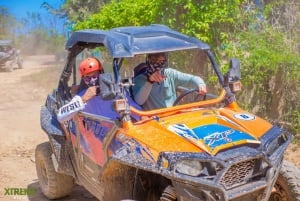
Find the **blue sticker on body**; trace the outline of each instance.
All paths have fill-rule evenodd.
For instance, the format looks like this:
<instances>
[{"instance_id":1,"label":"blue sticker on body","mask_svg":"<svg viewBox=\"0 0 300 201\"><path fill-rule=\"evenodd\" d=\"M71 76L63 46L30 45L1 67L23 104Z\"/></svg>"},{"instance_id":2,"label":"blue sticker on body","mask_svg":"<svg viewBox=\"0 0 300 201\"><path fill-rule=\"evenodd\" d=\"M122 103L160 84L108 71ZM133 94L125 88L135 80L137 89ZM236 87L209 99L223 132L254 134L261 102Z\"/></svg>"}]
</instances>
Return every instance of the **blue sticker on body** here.
<instances>
[{"instance_id":1,"label":"blue sticker on body","mask_svg":"<svg viewBox=\"0 0 300 201\"><path fill-rule=\"evenodd\" d=\"M205 142L203 143L212 148L213 148L226 144L233 142L236 142L242 140L255 140L255 138L250 135L245 133L222 125L216 124L207 125L198 127L191 129L186 126L187 125L181 124L177 124L175 125L171 125L167 128L171 131L183 137L188 138L186 139L192 138L196 140L201 140Z\"/></svg>"}]
</instances>

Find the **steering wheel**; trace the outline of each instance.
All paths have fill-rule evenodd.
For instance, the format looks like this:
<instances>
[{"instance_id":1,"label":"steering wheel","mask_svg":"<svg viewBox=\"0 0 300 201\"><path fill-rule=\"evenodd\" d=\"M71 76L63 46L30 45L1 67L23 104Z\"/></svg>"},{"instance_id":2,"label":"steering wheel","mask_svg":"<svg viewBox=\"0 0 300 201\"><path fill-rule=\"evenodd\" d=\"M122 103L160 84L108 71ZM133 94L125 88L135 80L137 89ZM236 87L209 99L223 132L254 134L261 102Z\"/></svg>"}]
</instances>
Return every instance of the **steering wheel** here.
<instances>
[{"instance_id":1,"label":"steering wheel","mask_svg":"<svg viewBox=\"0 0 300 201\"><path fill-rule=\"evenodd\" d=\"M192 94L193 94L191 98L189 98L188 102L202 101L206 100L206 94L204 95L202 95L198 93L198 89L196 88L188 90L187 91L180 94L176 99L173 104L173 106L179 105L177 104L189 95Z\"/></svg>"}]
</instances>

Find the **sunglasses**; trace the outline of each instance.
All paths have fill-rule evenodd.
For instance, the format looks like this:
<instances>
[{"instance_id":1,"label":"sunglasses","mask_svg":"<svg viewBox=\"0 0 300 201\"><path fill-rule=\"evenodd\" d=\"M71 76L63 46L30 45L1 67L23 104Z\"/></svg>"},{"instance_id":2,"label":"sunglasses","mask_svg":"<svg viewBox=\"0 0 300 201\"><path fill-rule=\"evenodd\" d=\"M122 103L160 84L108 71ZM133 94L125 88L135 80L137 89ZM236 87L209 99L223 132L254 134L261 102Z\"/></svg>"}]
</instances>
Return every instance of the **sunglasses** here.
<instances>
[{"instance_id":1,"label":"sunglasses","mask_svg":"<svg viewBox=\"0 0 300 201\"><path fill-rule=\"evenodd\" d=\"M90 76L85 76L84 75L83 80L88 83L92 80L94 80L98 78L99 75L100 74L96 73Z\"/></svg>"}]
</instances>

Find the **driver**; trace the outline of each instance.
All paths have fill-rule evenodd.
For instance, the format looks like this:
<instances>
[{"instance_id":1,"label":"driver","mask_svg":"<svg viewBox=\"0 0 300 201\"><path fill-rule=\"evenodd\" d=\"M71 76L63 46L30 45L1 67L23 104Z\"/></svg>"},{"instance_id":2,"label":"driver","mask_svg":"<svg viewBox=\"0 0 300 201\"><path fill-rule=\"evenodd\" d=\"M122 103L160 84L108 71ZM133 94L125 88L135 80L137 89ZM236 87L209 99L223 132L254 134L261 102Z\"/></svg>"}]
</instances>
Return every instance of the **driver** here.
<instances>
[{"instance_id":1,"label":"driver","mask_svg":"<svg viewBox=\"0 0 300 201\"><path fill-rule=\"evenodd\" d=\"M172 106L176 98L176 88L179 86L190 88L197 88L200 95L205 95L207 91L206 85L202 78L189 74L184 73L168 67L168 57L167 53L156 53L152 54L148 54L146 58L146 63L139 64L135 69L134 76L133 96L136 102L144 108L142 109L148 110L161 108L168 107Z\"/></svg>"}]
</instances>

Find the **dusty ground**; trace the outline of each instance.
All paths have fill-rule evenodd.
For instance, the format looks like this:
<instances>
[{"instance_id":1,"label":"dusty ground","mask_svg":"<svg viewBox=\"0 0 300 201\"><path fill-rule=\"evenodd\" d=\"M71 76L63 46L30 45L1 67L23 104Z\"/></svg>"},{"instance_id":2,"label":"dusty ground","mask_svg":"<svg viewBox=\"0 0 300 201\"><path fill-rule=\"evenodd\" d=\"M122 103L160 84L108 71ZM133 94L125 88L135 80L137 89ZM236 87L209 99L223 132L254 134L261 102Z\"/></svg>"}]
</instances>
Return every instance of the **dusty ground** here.
<instances>
[{"instance_id":1,"label":"dusty ground","mask_svg":"<svg viewBox=\"0 0 300 201\"><path fill-rule=\"evenodd\" d=\"M36 145L47 140L46 136L40 128L39 119L39 113L41 105L43 105L47 94L51 91L57 81L57 76L55 80L50 81L44 75L39 77L39 72L47 70L52 73L51 68L56 69L58 65L63 66L63 64L54 63L54 56L32 56L24 59L24 69L19 69L12 72L0 72L0 163L0 201L22 200L31 201L44 201L48 200L42 194L39 187L35 169L34 149ZM96 200L86 191L80 187L76 186L71 196L58 201L73 201ZM7 188L15 188L34 189L38 192L32 197L22 196L18 196L4 195ZM286 155L287 160L291 161L300 167L300 153L298 145L291 145Z\"/></svg>"},{"instance_id":2,"label":"dusty ground","mask_svg":"<svg viewBox=\"0 0 300 201\"><path fill-rule=\"evenodd\" d=\"M35 169L34 149L36 145L47 140L46 136L40 128L39 119L39 113L41 105L43 105L47 94L52 91L52 86L56 86L57 79L52 83L46 84L42 81L50 82L43 74L39 80L39 72L44 71L48 68L56 69L59 64L54 62L54 56L32 56L24 59L24 69L17 69L12 72L0 72L0 161L0 201L24 200L27 201L44 201L48 200L42 194L39 187ZM64 199L58 201L75 201L96 200L90 194L80 187L76 186L72 195ZM37 192L33 197L4 195L7 188L14 188L35 189Z\"/></svg>"}]
</instances>

